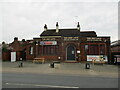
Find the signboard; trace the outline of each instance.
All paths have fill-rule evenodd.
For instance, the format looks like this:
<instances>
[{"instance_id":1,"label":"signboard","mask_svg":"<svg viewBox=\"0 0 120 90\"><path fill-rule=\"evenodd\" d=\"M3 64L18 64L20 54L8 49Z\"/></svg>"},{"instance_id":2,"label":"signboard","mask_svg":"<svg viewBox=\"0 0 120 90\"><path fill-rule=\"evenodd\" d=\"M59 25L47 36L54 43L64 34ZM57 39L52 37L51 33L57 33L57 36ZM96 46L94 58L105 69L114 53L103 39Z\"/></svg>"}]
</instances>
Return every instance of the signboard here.
<instances>
[{"instance_id":1,"label":"signboard","mask_svg":"<svg viewBox=\"0 0 120 90\"><path fill-rule=\"evenodd\" d=\"M42 41L55 41L55 38L42 38Z\"/></svg>"},{"instance_id":2,"label":"signboard","mask_svg":"<svg viewBox=\"0 0 120 90\"><path fill-rule=\"evenodd\" d=\"M74 54L74 51L72 51L72 54Z\"/></svg>"},{"instance_id":3,"label":"signboard","mask_svg":"<svg viewBox=\"0 0 120 90\"><path fill-rule=\"evenodd\" d=\"M114 55L114 63L120 63L120 55Z\"/></svg>"},{"instance_id":4,"label":"signboard","mask_svg":"<svg viewBox=\"0 0 120 90\"><path fill-rule=\"evenodd\" d=\"M77 52L78 53L80 53L79 49Z\"/></svg>"},{"instance_id":5,"label":"signboard","mask_svg":"<svg viewBox=\"0 0 120 90\"><path fill-rule=\"evenodd\" d=\"M117 63L118 61L120 64L120 57L118 57L117 59Z\"/></svg>"},{"instance_id":6,"label":"signboard","mask_svg":"<svg viewBox=\"0 0 120 90\"><path fill-rule=\"evenodd\" d=\"M77 41L78 39L78 37L64 37L64 41Z\"/></svg>"},{"instance_id":7,"label":"signboard","mask_svg":"<svg viewBox=\"0 0 120 90\"><path fill-rule=\"evenodd\" d=\"M15 62L16 60L16 52L11 52L11 62Z\"/></svg>"},{"instance_id":8,"label":"signboard","mask_svg":"<svg viewBox=\"0 0 120 90\"><path fill-rule=\"evenodd\" d=\"M57 42L55 41L42 41L41 40L40 45L57 45Z\"/></svg>"},{"instance_id":9,"label":"signboard","mask_svg":"<svg viewBox=\"0 0 120 90\"><path fill-rule=\"evenodd\" d=\"M87 41L102 41L102 38L98 38L94 37L90 38L91 37L87 38Z\"/></svg>"},{"instance_id":10,"label":"signboard","mask_svg":"<svg viewBox=\"0 0 120 90\"><path fill-rule=\"evenodd\" d=\"M87 55L87 61L94 61L92 60L99 61L103 61L107 62L108 60L107 61L107 56L105 55Z\"/></svg>"}]
</instances>

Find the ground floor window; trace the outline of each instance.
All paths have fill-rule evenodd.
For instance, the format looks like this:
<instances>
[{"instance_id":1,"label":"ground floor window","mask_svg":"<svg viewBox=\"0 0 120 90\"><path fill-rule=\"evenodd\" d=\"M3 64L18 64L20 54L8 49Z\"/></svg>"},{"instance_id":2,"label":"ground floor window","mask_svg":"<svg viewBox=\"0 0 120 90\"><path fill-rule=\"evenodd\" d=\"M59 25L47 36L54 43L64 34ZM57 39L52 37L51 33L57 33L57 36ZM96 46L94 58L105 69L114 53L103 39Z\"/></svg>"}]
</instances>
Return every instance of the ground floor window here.
<instances>
[{"instance_id":1,"label":"ground floor window","mask_svg":"<svg viewBox=\"0 0 120 90\"><path fill-rule=\"evenodd\" d=\"M34 47L30 46L29 53L30 54L32 55L33 53L33 48Z\"/></svg>"},{"instance_id":2,"label":"ground floor window","mask_svg":"<svg viewBox=\"0 0 120 90\"><path fill-rule=\"evenodd\" d=\"M59 49L58 51L59 46L57 45L46 45L42 46L39 46L38 50L38 54L41 55L58 55Z\"/></svg>"},{"instance_id":3,"label":"ground floor window","mask_svg":"<svg viewBox=\"0 0 120 90\"><path fill-rule=\"evenodd\" d=\"M84 50L85 48L85 54L88 55L105 55L106 53L105 54L106 51L105 44L86 44Z\"/></svg>"}]
</instances>

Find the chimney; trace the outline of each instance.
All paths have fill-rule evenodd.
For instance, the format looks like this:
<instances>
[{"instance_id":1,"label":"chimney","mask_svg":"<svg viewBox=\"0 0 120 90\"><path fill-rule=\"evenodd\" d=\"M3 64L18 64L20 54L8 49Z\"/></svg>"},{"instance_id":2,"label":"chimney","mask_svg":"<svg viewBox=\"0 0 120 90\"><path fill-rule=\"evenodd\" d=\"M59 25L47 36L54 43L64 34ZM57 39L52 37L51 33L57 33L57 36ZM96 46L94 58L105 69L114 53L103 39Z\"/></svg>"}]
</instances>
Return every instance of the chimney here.
<instances>
[{"instance_id":1,"label":"chimney","mask_svg":"<svg viewBox=\"0 0 120 90\"><path fill-rule=\"evenodd\" d=\"M25 39L22 39L22 42L25 42Z\"/></svg>"},{"instance_id":2,"label":"chimney","mask_svg":"<svg viewBox=\"0 0 120 90\"><path fill-rule=\"evenodd\" d=\"M2 45L5 45L5 42L3 40Z\"/></svg>"},{"instance_id":3,"label":"chimney","mask_svg":"<svg viewBox=\"0 0 120 90\"><path fill-rule=\"evenodd\" d=\"M77 30L80 30L80 26L78 21Z\"/></svg>"},{"instance_id":4,"label":"chimney","mask_svg":"<svg viewBox=\"0 0 120 90\"><path fill-rule=\"evenodd\" d=\"M56 26L56 31L58 34L59 30L59 26L57 21Z\"/></svg>"},{"instance_id":5,"label":"chimney","mask_svg":"<svg viewBox=\"0 0 120 90\"><path fill-rule=\"evenodd\" d=\"M18 41L18 37L16 37L15 36L14 41Z\"/></svg>"},{"instance_id":6,"label":"chimney","mask_svg":"<svg viewBox=\"0 0 120 90\"><path fill-rule=\"evenodd\" d=\"M47 25L45 23L44 30L45 31L47 31Z\"/></svg>"}]
</instances>

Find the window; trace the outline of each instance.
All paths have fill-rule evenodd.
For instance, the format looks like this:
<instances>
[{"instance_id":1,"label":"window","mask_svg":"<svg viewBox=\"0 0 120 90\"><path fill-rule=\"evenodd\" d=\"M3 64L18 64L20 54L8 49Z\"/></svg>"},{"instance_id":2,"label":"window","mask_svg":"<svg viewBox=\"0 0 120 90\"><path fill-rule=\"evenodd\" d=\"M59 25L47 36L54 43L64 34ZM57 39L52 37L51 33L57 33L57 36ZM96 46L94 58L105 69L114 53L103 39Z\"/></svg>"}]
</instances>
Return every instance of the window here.
<instances>
[{"instance_id":1,"label":"window","mask_svg":"<svg viewBox=\"0 0 120 90\"><path fill-rule=\"evenodd\" d=\"M51 53L53 56L54 52L54 47L51 46Z\"/></svg>"},{"instance_id":2,"label":"window","mask_svg":"<svg viewBox=\"0 0 120 90\"><path fill-rule=\"evenodd\" d=\"M88 45L85 45L85 50L88 50Z\"/></svg>"},{"instance_id":3,"label":"window","mask_svg":"<svg viewBox=\"0 0 120 90\"><path fill-rule=\"evenodd\" d=\"M89 54L89 50L88 45L85 45L85 54Z\"/></svg>"},{"instance_id":4,"label":"window","mask_svg":"<svg viewBox=\"0 0 120 90\"><path fill-rule=\"evenodd\" d=\"M105 54L105 45L100 45L100 54L103 55Z\"/></svg>"},{"instance_id":5,"label":"window","mask_svg":"<svg viewBox=\"0 0 120 90\"><path fill-rule=\"evenodd\" d=\"M42 53L42 47L38 46L38 55L41 55Z\"/></svg>"},{"instance_id":6,"label":"window","mask_svg":"<svg viewBox=\"0 0 120 90\"><path fill-rule=\"evenodd\" d=\"M92 45L90 45L89 51L90 49L89 54L95 55L98 55L99 53L99 49L98 45L94 44Z\"/></svg>"},{"instance_id":7,"label":"window","mask_svg":"<svg viewBox=\"0 0 120 90\"><path fill-rule=\"evenodd\" d=\"M90 45L85 45L84 49L85 47L85 55L105 55L105 45L103 44L88 44Z\"/></svg>"},{"instance_id":8,"label":"window","mask_svg":"<svg viewBox=\"0 0 120 90\"><path fill-rule=\"evenodd\" d=\"M46 46L48 45L44 46L43 51L43 55L57 55L58 50L58 46L54 45L56 46L52 45Z\"/></svg>"},{"instance_id":9,"label":"window","mask_svg":"<svg viewBox=\"0 0 120 90\"><path fill-rule=\"evenodd\" d=\"M32 55L33 53L33 47L30 46L29 53L30 54Z\"/></svg>"}]
</instances>

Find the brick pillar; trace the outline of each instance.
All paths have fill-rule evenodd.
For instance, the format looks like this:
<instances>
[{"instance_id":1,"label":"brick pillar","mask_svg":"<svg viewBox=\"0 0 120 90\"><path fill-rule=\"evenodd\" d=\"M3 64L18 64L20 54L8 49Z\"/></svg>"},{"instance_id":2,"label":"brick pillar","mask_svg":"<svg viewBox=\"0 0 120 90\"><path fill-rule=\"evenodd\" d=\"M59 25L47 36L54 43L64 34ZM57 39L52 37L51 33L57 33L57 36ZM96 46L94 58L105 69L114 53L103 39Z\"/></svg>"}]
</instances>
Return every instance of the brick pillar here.
<instances>
[{"instance_id":1,"label":"brick pillar","mask_svg":"<svg viewBox=\"0 0 120 90\"><path fill-rule=\"evenodd\" d=\"M62 41L61 46L61 48L58 48L62 51L60 52L61 60L62 61L64 61L63 55L64 53L64 49L63 51L64 47L64 43Z\"/></svg>"},{"instance_id":2,"label":"brick pillar","mask_svg":"<svg viewBox=\"0 0 120 90\"><path fill-rule=\"evenodd\" d=\"M35 49L35 57L39 56L38 55L38 46L39 48L38 44L36 44Z\"/></svg>"}]
</instances>

